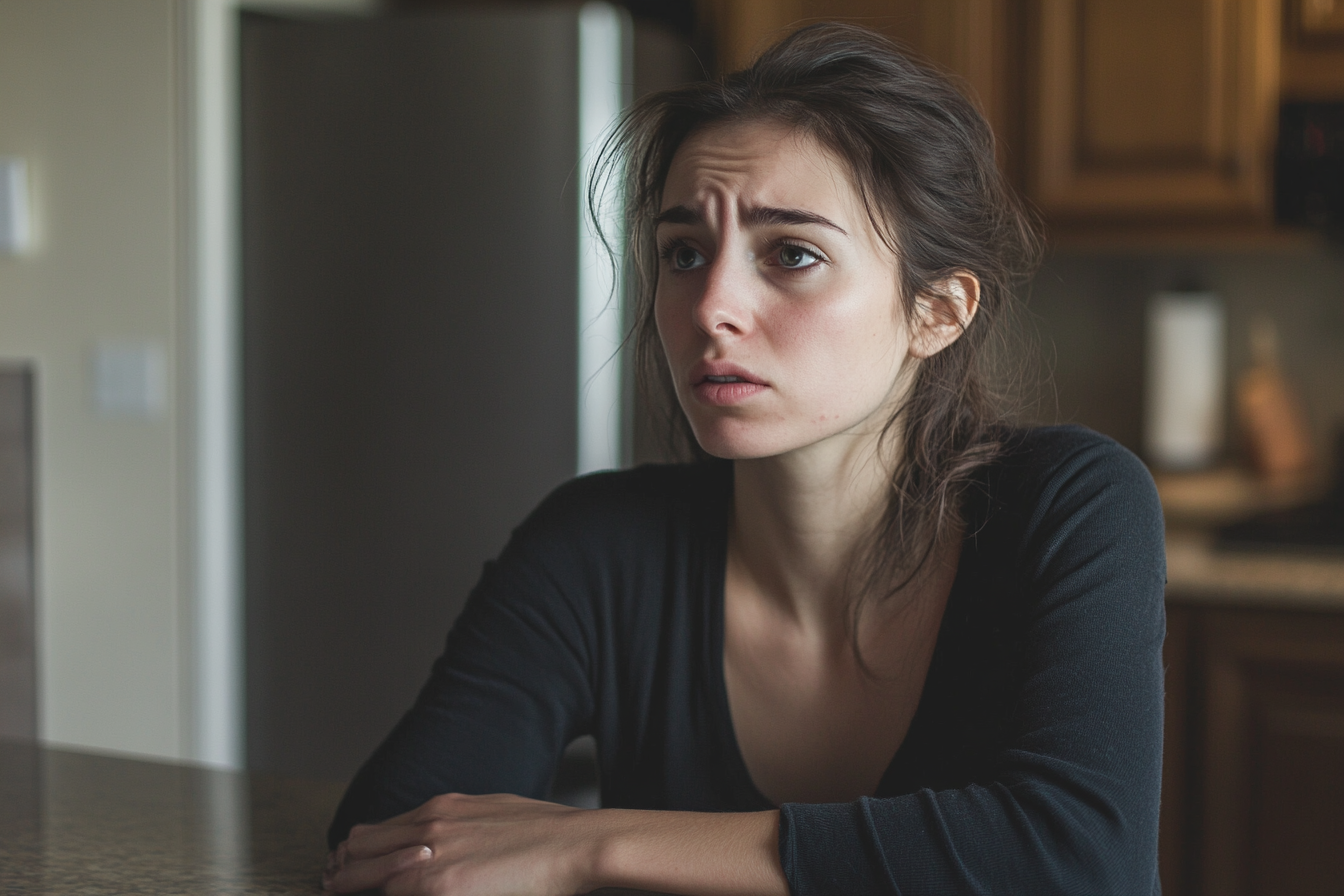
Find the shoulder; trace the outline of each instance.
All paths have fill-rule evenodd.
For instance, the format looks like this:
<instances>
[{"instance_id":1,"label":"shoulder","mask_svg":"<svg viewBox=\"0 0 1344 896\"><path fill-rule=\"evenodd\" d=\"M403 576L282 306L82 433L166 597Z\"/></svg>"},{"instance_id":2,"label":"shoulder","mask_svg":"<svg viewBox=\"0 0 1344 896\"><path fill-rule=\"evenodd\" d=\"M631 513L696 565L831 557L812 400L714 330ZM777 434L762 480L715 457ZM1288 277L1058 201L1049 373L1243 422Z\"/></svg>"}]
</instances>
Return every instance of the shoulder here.
<instances>
[{"instance_id":1,"label":"shoulder","mask_svg":"<svg viewBox=\"0 0 1344 896\"><path fill-rule=\"evenodd\" d=\"M1052 426L1006 432L1003 454L988 466L984 480L989 498L989 524L1012 539L1020 555L1039 572L1053 566L1058 573L1075 564L1127 564L1136 573L1143 571L1160 581L1165 579L1164 528L1162 510L1154 483L1145 465L1131 452L1108 437L1079 426Z\"/></svg>"},{"instance_id":2,"label":"shoulder","mask_svg":"<svg viewBox=\"0 0 1344 896\"><path fill-rule=\"evenodd\" d=\"M1003 451L987 471L987 481L998 502L1036 519L1051 512L1101 504L1114 511L1141 515L1161 525L1161 511L1152 477L1143 463L1134 454L1110 438L1080 426L1072 425L1010 430L1005 434Z\"/></svg>"},{"instance_id":3,"label":"shoulder","mask_svg":"<svg viewBox=\"0 0 1344 896\"><path fill-rule=\"evenodd\" d=\"M722 497L731 473L726 464L695 463L691 464L648 464L625 470L600 472L577 477L557 487L541 502L520 528L570 527L578 523L586 527L626 527L650 521L663 521L671 514L693 512Z\"/></svg>"},{"instance_id":4,"label":"shoulder","mask_svg":"<svg viewBox=\"0 0 1344 896\"><path fill-rule=\"evenodd\" d=\"M1152 480L1143 463L1131 452L1109 437L1078 425L1060 425L1006 430L1003 440L1004 450L993 464L1017 476L1040 482L1064 480L1080 475L1092 478L1120 480L1141 487L1151 486Z\"/></svg>"},{"instance_id":5,"label":"shoulder","mask_svg":"<svg viewBox=\"0 0 1344 896\"><path fill-rule=\"evenodd\" d=\"M726 501L731 479L731 465L720 463L697 463L693 464L643 465L632 469L588 474L564 483L551 492L516 529L505 554L567 553L573 557L630 557L646 544L651 550L666 543L670 535L699 528L707 519L713 518Z\"/></svg>"},{"instance_id":6,"label":"shoulder","mask_svg":"<svg viewBox=\"0 0 1344 896\"><path fill-rule=\"evenodd\" d=\"M724 494L722 472L711 465L666 465L591 474L568 481L552 491L515 530L497 559L488 562L463 615L471 625L499 625L498 631L510 630L520 622L538 631L565 633L576 656L593 656L592 634L602 628L598 620L619 615L627 635L639 627L650 613L655 614L669 557L677 553L684 555L711 514L715 496Z\"/></svg>"}]
</instances>

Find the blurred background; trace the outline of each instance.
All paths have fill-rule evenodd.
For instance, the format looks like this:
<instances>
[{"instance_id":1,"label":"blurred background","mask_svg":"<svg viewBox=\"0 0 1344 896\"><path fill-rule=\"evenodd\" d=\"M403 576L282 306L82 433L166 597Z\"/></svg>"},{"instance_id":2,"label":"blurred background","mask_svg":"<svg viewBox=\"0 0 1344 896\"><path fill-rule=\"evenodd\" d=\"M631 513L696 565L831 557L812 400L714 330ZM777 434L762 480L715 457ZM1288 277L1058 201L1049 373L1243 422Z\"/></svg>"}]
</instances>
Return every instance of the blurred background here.
<instances>
[{"instance_id":1,"label":"blurred background","mask_svg":"<svg viewBox=\"0 0 1344 896\"><path fill-rule=\"evenodd\" d=\"M645 93L738 67L801 22L843 18L883 31L955 77L995 126L1001 167L1044 223L1050 246L1043 268L1021 291L1020 337L1010 355L1025 419L1090 425L1139 453L1157 476L1169 524L1168 722L1161 866L1166 892L1338 892L1344 861L1344 491L1337 480L1344 404L1344 2L1298 0L632 0L623 4L425 0L0 0L0 734L82 749L344 779L407 707L483 563L545 492L578 472L663 458L656 412L635 393L622 347L624 282L603 263L580 211L594 143L617 110Z\"/></svg>"}]
</instances>

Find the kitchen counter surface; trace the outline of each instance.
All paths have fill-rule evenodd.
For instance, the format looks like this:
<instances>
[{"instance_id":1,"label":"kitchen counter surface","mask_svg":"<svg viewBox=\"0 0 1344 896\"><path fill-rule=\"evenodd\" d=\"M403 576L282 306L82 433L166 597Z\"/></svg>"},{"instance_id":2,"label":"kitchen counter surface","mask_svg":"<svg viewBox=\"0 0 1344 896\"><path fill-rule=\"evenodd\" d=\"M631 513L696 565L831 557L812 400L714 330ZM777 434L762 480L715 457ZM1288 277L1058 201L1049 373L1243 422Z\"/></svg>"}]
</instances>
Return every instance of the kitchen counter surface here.
<instances>
[{"instance_id":1,"label":"kitchen counter surface","mask_svg":"<svg viewBox=\"0 0 1344 896\"><path fill-rule=\"evenodd\" d=\"M320 874L326 857L325 830L345 786L341 783L250 773L223 772L163 762L96 755L0 740L0 892L8 896L99 896L103 894L245 896L261 894L321 894ZM603 889L593 896L658 896L619 889Z\"/></svg>"},{"instance_id":2,"label":"kitchen counter surface","mask_svg":"<svg viewBox=\"0 0 1344 896\"><path fill-rule=\"evenodd\" d=\"M1278 552L1218 551L1213 548L1211 533L1205 529L1169 529L1167 536L1168 599L1181 602L1283 608L1344 610L1344 556L1321 554Z\"/></svg>"},{"instance_id":3,"label":"kitchen counter surface","mask_svg":"<svg viewBox=\"0 0 1344 896\"><path fill-rule=\"evenodd\" d=\"M1168 599L1176 602L1265 608L1344 610L1344 554L1244 550L1222 551L1213 549L1213 529L1264 511L1287 509L1320 499L1329 485L1321 476L1313 474L1268 481L1232 466L1197 473L1157 474L1155 478L1167 523Z\"/></svg>"},{"instance_id":4,"label":"kitchen counter surface","mask_svg":"<svg viewBox=\"0 0 1344 896\"><path fill-rule=\"evenodd\" d=\"M216 771L173 764L100 756L0 740L0 892L7 894L262 894L321 893L320 877L326 853L324 831L344 788L338 783Z\"/></svg>"}]
</instances>

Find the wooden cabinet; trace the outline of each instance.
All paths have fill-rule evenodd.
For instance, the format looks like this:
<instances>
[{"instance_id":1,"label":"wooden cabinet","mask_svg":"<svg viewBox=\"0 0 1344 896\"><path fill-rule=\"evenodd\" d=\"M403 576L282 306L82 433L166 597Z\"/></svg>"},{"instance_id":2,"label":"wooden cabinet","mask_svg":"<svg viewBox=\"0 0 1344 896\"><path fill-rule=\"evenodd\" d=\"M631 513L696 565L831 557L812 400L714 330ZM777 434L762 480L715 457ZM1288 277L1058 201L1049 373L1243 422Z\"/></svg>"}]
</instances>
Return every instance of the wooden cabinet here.
<instances>
[{"instance_id":1,"label":"wooden cabinet","mask_svg":"<svg viewBox=\"0 0 1344 896\"><path fill-rule=\"evenodd\" d=\"M1283 53L1281 64L1281 92L1284 100L1338 102L1344 99L1344 3L1339 0L1285 0Z\"/></svg>"},{"instance_id":2,"label":"wooden cabinet","mask_svg":"<svg viewBox=\"0 0 1344 896\"><path fill-rule=\"evenodd\" d=\"M1344 878L1344 617L1246 612L1209 614L1204 622L1202 663L1205 693L1203 788L1200 800L1203 822L1201 869L1205 893L1290 894L1337 893Z\"/></svg>"},{"instance_id":3,"label":"wooden cabinet","mask_svg":"<svg viewBox=\"0 0 1344 896\"><path fill-rule=\"evenodd\" d=\"M1116 224L1268 224L1272 208L1272 159L1278 102L1282 8L1278 0L797 0L715 0L710 3L722 68L738 68L797 23L827 19L852 20L880 30L962 78L989 118L1005 148L1000 161L1050 221L1067 227Z\"/></svg>"},{"instance_id":4,"label":"wooden cabinet","mask_svg":"<svg viewBox=\"0 0 1344 896\"><path fill-rule=\"evenodd\" d=\"M1184 896L1192 892L1188 884L1191 878L1190 791L1189 771L1190 698L1191 621L1194 614L1187 609L1169 605L1167 615L1167 634L1164 646L1164 662L1166 673L1161 812L1159 823L1159 872L1164 896Z\"/></svg>"},{"instance_id":5,"label":"wooden cabinet","mask_svg":"<svg viewBox=\"0 0 1344 896\"><path fill-rule=\"evenodd\" d=\"M1163 887L1165 893L1222 896L1339 893L1344 876L1344 613L1179 607L1170 607L1167 650L1168 692L1161 851Z\"/></svg>"},{"instance_id":6,"label":"wooden cabinet","mask_svg":"<svg viewBox=\"0 0 1344 896\"><path fill-rule=\"evenodd\" d=\"M1050 220L1157 218L1269 219L1271 204L1271 165L1278 93L1279 4L1268 0L1041 0L1034 19L1035 65L1028 86L1031 119L1027 190Z\"/></svg>"},{"instance_id":7,"label":"wooden cabinet","mask_svg":"<svg viewBox=\"0 0 1344 896\"><path fill-rule=\"evenodd\" d=\"M746 66L766 47L801 24L822 21L846 21L870 27L911 49L939 67L958 76L984 112L998 135L1011 146L1022 140L1020 54L1024 48L1017 35L1026 8L1022 0L710 0L706 5L714 35L720 71L732 71ZM1000 158L1009 166L1017 161L1005 152Z\"/></svg>"}]
</instances>

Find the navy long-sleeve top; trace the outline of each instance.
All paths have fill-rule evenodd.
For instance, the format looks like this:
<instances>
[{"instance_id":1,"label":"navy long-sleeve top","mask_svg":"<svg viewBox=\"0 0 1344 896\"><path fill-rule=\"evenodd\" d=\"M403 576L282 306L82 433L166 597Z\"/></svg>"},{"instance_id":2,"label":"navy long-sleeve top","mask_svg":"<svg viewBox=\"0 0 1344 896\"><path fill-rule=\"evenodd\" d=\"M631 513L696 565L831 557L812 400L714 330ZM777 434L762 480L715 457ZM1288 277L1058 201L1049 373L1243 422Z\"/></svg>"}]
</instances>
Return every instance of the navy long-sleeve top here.
<instances>
[{"instance_id":1,"label":"navy long-sleeve top","mask_svg":"<svg viewBox=\"0 0 1344 896\"><path fill-rule=\"evenodd\" d=\"M921 699L908 732L872 796L844 804L782 804L779 849L783 869L793 894L1157 893L1157 830L1161 756L1165 562L1161 511L1151 479L1139 461L1112 441L1076 426L1013 431L1000 458L983 468L965 496L966 540ZM334 846L356 822L380 820L416 807L436 794L509 792L544 799L566 743L586 733L597 740L603 806L700 811L750 811L775 807L754 786L735 739L724 683L723 600L732 464L653 466L580 478L559 488L518 528L497 561L488 563L416 703L354 778L328 834Z\"/></svg>"}]
</instances>

